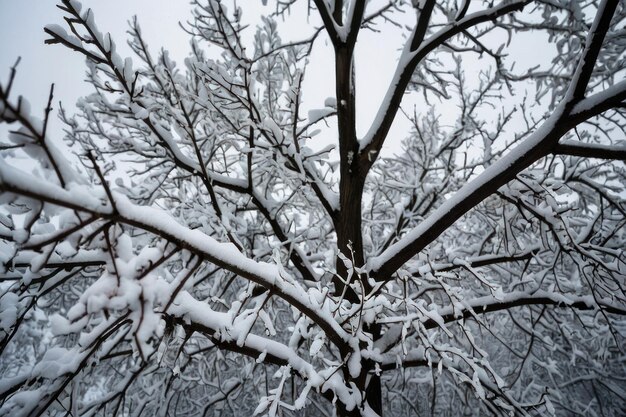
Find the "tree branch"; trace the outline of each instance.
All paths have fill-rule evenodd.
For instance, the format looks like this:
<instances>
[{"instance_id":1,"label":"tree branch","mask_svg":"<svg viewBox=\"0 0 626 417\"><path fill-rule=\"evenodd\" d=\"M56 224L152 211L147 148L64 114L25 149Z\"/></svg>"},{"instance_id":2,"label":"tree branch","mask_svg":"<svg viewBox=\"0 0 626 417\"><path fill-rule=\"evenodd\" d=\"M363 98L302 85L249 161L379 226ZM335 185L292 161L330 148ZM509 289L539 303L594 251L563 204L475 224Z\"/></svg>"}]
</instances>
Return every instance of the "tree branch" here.
<instances>
[{"instance_id":1,"label":"tree branch","mask_svg":"<svg viewBox=\"0 0 626 417\"><path fill-rule=\"evenodd\" d=\"M572 81L564 98L551 115L535 132L514 149L490 166L474 180L464 186L419 225L408 233L404 238L391 246L380 255L369 260L368 265L372 275L379 281L388 281L397 269L432 242L460 218L503 185L515 178L517 174L550 152L564 134L582 121L578 117L571 118L570 113L580 101L576 100L574 92L579 84L588 82L584 75L577 75ZM604 15L614 13L618 0L609 0L602 3L607 7L601 7L593 26L594 30L589 32L585 52L578 63L576 74L583 73L587 70L589 59L597 59L597 45L601 43L609 28L610 19ZM594 108L583 114L589 117L599 114L604 108ZM464 19L470 19L473 14Z\"/></svg>"},{"instance_id":2,"label":"tree branch","mask_svg":"<svg viewBox=\"0 0 626 417\"><path fill-rule=\"evenodd\" d=\"M617 160L626 161L626 146L616 146L577 142L569 140L558 143L554 148L552 153L557 154L600 159Z\"/></svg>"},{"instance_id":3,"label":"tree branch","mask_svg":"<svg viewBox=\"0 0 626 417\"><path fill-rule=\"evenodd\" d=\"M361 150L360 155L365 166L371 166L377 157L399 109L404 94L411 80L413 73L419 62L431 52L442 45L449 39L475 25L496 19L509 13L523 9L531 0L524 0L512 2L506 2L482 11L474 13L450 24L440 30L424 41L419 38L425 35L424 21L426 14L422 13L418 21L419 27L415 28L405 46L391 83L375 118L368 132L360 141Z\"/></svg>"},{"instance_id":4,"label":"tree branch","mask_svg":"<svg viewBox=\"0 0 626 417\"><path fill-rule=\"evenodd\" d=\"M114 193L117 212L102 204L101 200L96 198L77 201L76 196L69 191L42 181L10 166L0 160L0 192L9 192L30 197L46 202L130 225L157 235L179 246L216 265L262 286L287 302L309 317L321 327L341 352L346 353L350 351L348 343L350 337L331 316L322 314L323 310L312 303L306 291L290 277L284 277L276 266L251 260L239 252L233 244L221 243L198 230L192 230L179 224L165 212L152 207L134 205L123 195Z\"/></svg>"},{"instance_id":5,"label":"tree branch","mask_svg":"<svg viewBox=\"0 0 626 417\"><path fill-rule=\"evenodd\" d=\"M263 356L262 362L278 365L290 365L304 379L309 379L317 377L317 373L311 364L304 360L291 348L281 343L252 333L245 335L243 343L237 343L239 336L235 328L228 328L228 332L224 332L224 326L231 322L231 316L227 313L214 311L205 303L198 301L186 292L181 292L176 299L165 313L173 317L181 324L208 337L218 348L246 355L258 360ZM226 333L224 338L215 335L217 333Z\"/></svg>"},{"instance_id":6,"label":"tree branch","mask_svg":"<svg viewBox=\"0 0 626 417\"><path fill-rule=\"evenodd\" d=\"M530 293L526 291L518 291L504 294L498 297L490 296L479 297L469 301L463 302L464 308L460 311L453 306L447 307L438 311L444 323L449 323L475 316L477 314L482 314L504 310L522 306L539 305L554 306L564 308L571 308L579 310L596 310L600 308L609 313L619 315L626 315L626 307L618 305L603 299L598 299L598 305L592 296L570 296L563 294L541 290ZM421 321L426 328L435 328L439 326L437 322L429 317Z\"/></svg>"},{"instance_id":7,"label":"tree branch","mask_svg":"<svg viewBox=\"0 0 626 417\"><path fill-rule=\"evenodd\" d=\"M313 0L317 8L326 30L333 44L336 45L338 44L340 40L335 21L333 17L327 7L324 0Z\"/></svg>"},{"instance_id":8,"label":"tree branch","mask_svg":"<svg viewBox=\"0 0 626 417\"><path fill-rule=\"evenodd\" d=\"M579 101L585 97L585 93L590 80L607 31L610 26L611 21L620 0L603 0L598 7L595 18L587 36L585 46L583 53L584 58L579 61L566 96L567 100Z\"/></svg>"}]
</instances>

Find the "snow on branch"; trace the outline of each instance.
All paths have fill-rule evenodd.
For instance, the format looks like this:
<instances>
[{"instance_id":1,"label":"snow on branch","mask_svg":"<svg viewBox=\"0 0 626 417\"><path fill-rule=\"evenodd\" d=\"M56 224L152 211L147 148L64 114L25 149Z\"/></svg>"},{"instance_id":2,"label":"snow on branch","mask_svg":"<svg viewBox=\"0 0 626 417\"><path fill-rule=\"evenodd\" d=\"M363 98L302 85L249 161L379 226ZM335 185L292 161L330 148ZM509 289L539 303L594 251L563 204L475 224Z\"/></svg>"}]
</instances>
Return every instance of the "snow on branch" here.
<instances>
[{"instance_id":1,"label":"snow on branch","mask_svg":"<svg viewBox=\"0 0 626 417\"><path fill-rule=\"evenodd\" d=\"M369 261L369 268L379 280L389 280L394 272L412 257L423 249L470 209L493 193L500 187L513 179L517 174L542 157L554 146L561 137L581 121L570 117L573 108L583 99L578 93L580 86L588 83L591 69L596 60L603 40L609 28L609 24L618 2L609 0L600 7L592 28L587 35L587 46L579 61L576 73L570 84L568 92L549 118L530 136L514 149L491 165L479 176L463 187L444 203L434 214L430 216L401 240L390 247L383 253ZM587 114L588 118L599 113Z\"/></svg>"},{"instance_id":2,"label":"snow on branch","mask_svg":"<svg viewBox=\"0 0 626 417\"><path fill-rule=\"evenodd\" d=\"M111 35L98 29L93 12L75 0L60 0L66 24L45 26L48 41L84 55L90 94L78 100L74 114L59 105L64 138L52 126L54 87L49 91L41 120L15 91L16 63L0 92L0 206L0 416L80 415L295 416L305 413L343 417L469 414L511 415L616 414L622 405L626 257L624 145L626 84L622 80L624 8L615 0L593 0L589 2L512 0L492 2L446 1L269 0L259 9L238 0L193 0L192 18L180 26L191 38L189 53L180 64L166 50L151 50L137 17L128 22L131 56L122 58ZM364 38L389 35L384 45L403 48L390 85L364 137L359 140L363 108L371 102L370 80L355 88L366 64L377 68L380 59ZM517 50L530 39L555 48L542 51L551 57L533 68ZM310 97L328 96L318 111Z\"/></svg>"},{"instance_id":3,"label":"snow on branch","mask_svg":"<svg viewBox=\"0 0 626 417\"><path fill-rule=\"evenodd\" d=\"M211 237L197 231L189 229L179 224L165 212L156 208L134 205L123 195L114 193L115 209L98 198L87 198L74 192L63 189L29 176L1 161L0 166L0 190L26 196L75 210L84 211L94 215L124 223L150 232L193 252L215 264L259 284L271 292L284 299L311 318L324 329L338 347L346 350L349 339L346 333L330 315L324 314L319 305L315 305L305 290L295 281L275 266L256 262L246 257L231 244L218 242Z\"/></svg>"}]
</instances>

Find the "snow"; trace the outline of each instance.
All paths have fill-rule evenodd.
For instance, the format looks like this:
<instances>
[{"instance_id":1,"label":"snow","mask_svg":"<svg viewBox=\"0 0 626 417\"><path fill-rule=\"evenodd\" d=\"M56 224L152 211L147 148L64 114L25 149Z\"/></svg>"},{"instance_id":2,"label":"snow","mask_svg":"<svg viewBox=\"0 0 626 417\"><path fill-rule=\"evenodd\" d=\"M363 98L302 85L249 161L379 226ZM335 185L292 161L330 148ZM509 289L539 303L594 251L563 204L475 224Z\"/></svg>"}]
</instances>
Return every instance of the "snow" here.
<instances>
[{"instance_id":1,"label":"snow","mask_svg":"<svg viewBox=\"0 0 626 417\"><path fill-rule=\"evenodd\" d=\"M275 265L254 261L241 254L233 244L219 242L198 230L192 230L181 225L167 213L160 209L132 204L125 195L113 192L116 209L121 220L131 225L135 225L152 232L180 245L198 252L217 265L223 267L275 291L277 295L293 303L305 311L328 332L335 334L340 339L348 341L349 337L330 314L320 309L318 305L312 303L306 291L290 277L280 272ZM113 213L111 207L103 207L102 201L93 197L88 193L78 195L57 186L51 186L20 171L0 160L0 184L33 195L39 196L45 200L68 207L73 207L104 216L109 216ZM97 299L91 301L96 304Z\"/></svg>"},{"instance_id":2,"label":"snow","mask_svg":"<svg viewBox=\"0 0 626 417\"><path fill-rule=\"evenodd\" d=\"M224 358L217 347L251 356L237 377L222 382L217 362L218 378L202 375L202 385L218 394L206 396L211 401L228 400L228 393L253 376L257 364L278 363L280 368L255 413L279 414L304 408L311 390L321 392L364 416L376 415L353 380L365 375L363 365L376 362L370 371L379 375L383 367L400 367L412 361L429 366L425 373L401 375L407 383L428 383L423 375L445 370L483 399L497 392L497 401L508 401L507 382L499 378L488 362L492 349L484 349L471 320L460 320L514 305L539 304L592 310L576 318L600 327L612 322L611 312L624 313L619 300L585 293L585 263L573 273L555 265L555 276L539 288L538 270L551 261L544 246L560 244L571 255L571 244L590 263L602 264L602 273L622 277L621 246L604 247L583 239L610 210L588 204L584 212L563 221L561 200L546 198L540 205L524 199L558 232L543 245L526 236L497 244L467 230L449 239L454 243L422 250L466 211L465 202L481 198L504 171L513 179L528 156L539 155L564 115L561 105L541 128L439 206L423 222L410 203L416 184L401 177L380 183L392 189L381 220L373 219L366 227L396 229L399 216L419 225L377 257L367 256L366 272L336 249L332 221L319 204L320 198L329 212L339 209L339 195L333 191L337 173L330 146L316 153L307 134L297 148L280 98L274 113L239 90L254 70L238 49L232 62L222 63L191 57L185 61L191 73L174 75L183 95L180 106L192 113L196 94L200 105L216 107L194 119L203 149L223 148L200 165L186 131L183 111L150 89L156 75L118 54L109 34L95 30L93 13L85 11L82 15L127 83L141 70L146 94L140 98L114 93L81 102L89 124L110 111L103 128L120 125L131 134L115 133L109 148L103 149L105 158L118 142L132 151L113 156L112 164L134 152L149 161L151 171L138 179L116 178L119 188L109 196L101 185L78 173L64 160L65 149L49 146L64 181L57 180L41 147L15 134L9 138L41 165L30 174L10 158L0 162L3 211L0 215L0 232L10 243L0 242L2 267L12 274L0 286L9 290L0 294L0 330L11 332L30 299L36 300L86 263L93 266L80 285L63 294L78 300L74 305L43 313L37 304L32 311L37 320L46 321L46 338L55 343L25 376L5 377L0 382L0 393L19 383L24 392L8 395L3 410L16 415L41 414L48 395L82 365L87 370L122 341L134 350L127 363L142 365L169 367L165 375L177 384L194 382L185 372L184 357L192 345L213 350L210 358ZM361 303L341 303L327 288L338 258L353 273L377 273L392 261L405 261L420 250L419 259L387 284L367 276L371 289ZM471 265L498 257L541 250L518 283L496 276L509 265L476 270ZM411 66L418 51L409 51L409 39L375 120L359 146L367 149L386 118L402 72ZM578 117L624 95L626 85L622 81L604 92L582 100L571 113ZM224 206L217 218L199 177L206 172ZM59 244L44 244L56 233L63 233L91 216L97 220ZM338 102L332 97L324 100L324 108L309 111L310 124L335 113ZM549 350L559 343L542 324L528 330ZM563 376L552 356L537 360L533 349L528 362L545 368L558 379ZM299 281L288 258L297 253L313 281ZM334 25L338 37L346 39L357 1L346 6L347 26ZM565 352L575 366L587 353L573 336L572 352ZM288 231L285 240L267 233L267 220L275 220ZM436 196L454 188L439 187L430 180L416 191ZM113 390L123 390L136 368L122 368ZM236 126L224 129L221 122L203 115L223 110ZM249 234L266 241L241 247L227 242ZM58 406L68 407L68 393L81 391L71 383L58 400ZM206 84L197 71L200 61L217 81ZM46 27L70 42L80 42L58 25ZM277 173L286 154L296 163L294 170ZM381 325L383 336L376 340L364 329L374 323ZM377 231L364 238L367 249L379 247ZM527 189L511 187L501 190L522 200ZM248 128L267 137L251 144L247 142ZM559 184L548 184L567 189L566 167L560 167ZM159 398L159 382L145 387L147 395ZM178 326L164 338L170 319L193 326ZM210 101L216 99L242 101L220 108ZM598 357L612 354L603 339ZM175 255L163 265L150 269L168 253ZM174 73L174 63L163 53L164 65ZM124 320L123 330L113 334L117 320ZM89 68L106 78L101 64ZM542 184L533 183L529 190L540 193ZM67 340L73 341L69 350L57 346ZM452 29L449 24L436 33L434 38ZM248 156L255 166L248 179ZM35 245L39 251L20 250L25 245ZM557 273L566 273L568 282L561 283ZM593 177L579 177L603 188ZM44 268L59 274L44 278ZM466 334L451 332L451 322ZM575 333L563 324L561 334ZM572 242L564 227L580 240ZM245 102L256 115L250 120ZM566 210L577 211L579 206L571 203ZM205 336L186 334L192 328ZM493 314L496 325L504 314ZM484 142L487 157L492 142ZM508 376L513 366L499 370ZM137 140L152 125L152 132ZM513 401L500 406L508 411ZM209 3L224 11L220 2ZM102 232L105 221L113 225ZM372 161L378 151L370 148ZM595 314L599 308L609 315Z\"/></svg>"},{"instance_id":3,"label":"snow","mask_svg":"<svg viewBox=\"0 0 626 417\"><path fill-rule=\"evenodd\" d=\"M68 34L64 27L60 25L56 24L49 24L44 27L45 30L52 32L68 43L78 48L82 48L82 42L76 36Z\"/></svg>"},{"instance_id":4,"label":"snow","mask_svg":"<svg viewBox=\"0 0 626 417\"><path fill-rule=\"evenodd\" d=\"M286 362L304 377L314 386L319 386L323 380L311 364L302 359L294 350L283 344L248 332L241 322L235 327L228 326L231 321L230 313L215 312L208 305L197 300L186 292L181 292L170 308L169 312L174 315L188 320L193 323L197 323L217 333L222 336L228 334L231 339L242 339L242 345L259 352L259 359L262 354L266 356L271 355ZM245 338L240 336L245 333Z\"/></svg>"},{"instance_id":5,"label":"snow","mask_svg":"<svg viewBox=\"0 0 626 417\"><path fill-rule=\"evenodd\" d=\"M316 357L320 351L323 346L325 341L323 337L317 337L311 344L309 351L310 356L312 357Z\"/></svg>"},{"instance_id":6,"label":"snow","mask_svg":"<svg viewBox=\"0 0 626 417\"><path fill-rule=\"evenodd\" d=\"M76 372L80 363L80 354L76 348L70 350L60 347L54 347L47 350L43 358L35 367L32 372L37 375L49 379L53 379L59 375L62 375Z\"/></svg>"},{"instance_id":7,"label":"snow","mask_svg":"<svg viewBox=\"0 0 626 417\"><path fill-rule=\"evenodd\" d=\"M327 108L331 108L336 109L337 105L337 102L335 97L327 97L324 102L324 106Z\"/></svg>"},{"instance_id":8,"label":"snow","mask_svg":"<svg viewBox=\"0 0 626 417\"><path fill-rule=\"evenodd\" d=\"M572 117L577 117L580 115L586 114L590 112L594 112L594 109L602 108L603 104L618 97L624 97L626 94L626 80L624 80L614 84L612 86L581 100L575 104L570 113Z\"/></svg>"},{"instance_id":9,"label":"snow","mask_svg":"<svg viewBox=\"0 0 626 417\"><path fill-rule=\"evenodd\" d=\"M191 230L179 224L172 218L161 210L149 207L141 207L131 204L125 196L117 195L116 200L116 206L124 218L131 223L141 224L148 230L155 231L171 240L204 254L209 259L216 264L238 273L271 289L276 288L280 294L295 298L308 306L310 302L305 291L291 280L280 276L275 265L255 262L241 254L233 244L217 242L212 238L197 230Z\"/></svg>"},{"instance_id":10,"label":"snow","mask_svg":"<svg viewBox=\"0 0 626 417\"><path fill-rule=\"evenodd\" d=\"M88 210L98 211L103 209L101 200L94 196L100 194L99 192L91 193L82 193L78 187L74 187L71 191L52 185L47 181L37 178L7 164L4 160L0 160L0 186L7 187L8 190L18 190L28 195L35 196L45 196L48 201L56 203L66 203L61 205L69 205L69 207L81 207Z\"/></svg>"},{"instance_id":11,"label":"snow","mask_svg":"<svg viewBox=\"0 0 626 417\"><path fill-rule=\"evenodd\" d=\"M19 298L17 294L10 292L8 292L3 294L0 298L0 327L5 333L9 333L10 329L16 324L19 306Z\"/></svg>"},{"instance_id":12,"label":"snow","mask_svg":"<svg viewBox=\"0 0 626 417\"><path fill-rule=\"evenodd\" d=\"M428 244L439 235L433 235L433 231L441 224L451 224L468 211L471 207L465 207L464 203L475 200L475 196L480 196L481 200L492 193L487 191L492 183L501 178L503 173L507 173L507 177L513 178L519 170L524 168L536 159L528 160L528 155L533 155L540 149L550 150L546 140L554 138L554 132L560 129L559 123L563 116L566 102L563 102L541 126L531 135L515 148L492 164L473 180L466 184L451 197L446 200L440 207L400 240L392 245L379 255L368 260L366 268L374 272L379 270L394 257L398 257L416 242L428 236ZM418 249L412 248L411 253L418 253L426 245ZM411 255L401 255L408 260ZM518 167L516 170L511 167Z\"/></svg>"},{"instance_id":13,"label":"snow","mask_svg":"<svg viewBox=\"0 0 626 417\"><path fill-rule=\"evenodd\" d=\"M315 109L309 110L308 115L309 123L312 124L317 122L336 112L336 109L326 107L328 108L319 109Z\"/></svg>"}]
</instances>

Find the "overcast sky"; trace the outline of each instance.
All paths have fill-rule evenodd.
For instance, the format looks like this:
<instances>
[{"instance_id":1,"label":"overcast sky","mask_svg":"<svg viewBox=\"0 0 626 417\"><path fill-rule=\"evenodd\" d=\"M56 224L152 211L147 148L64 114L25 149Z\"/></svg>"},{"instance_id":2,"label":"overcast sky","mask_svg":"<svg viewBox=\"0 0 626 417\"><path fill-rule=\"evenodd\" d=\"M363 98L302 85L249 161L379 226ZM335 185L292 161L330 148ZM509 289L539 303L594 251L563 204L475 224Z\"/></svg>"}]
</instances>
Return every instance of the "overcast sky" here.
<instances>
[{"instance_id":1,"label":"overcast sky","mask_svg":"<svg viewBox=\"0 0 626 417\"><path fill-rule=\"evenodd\" d=\"M59 45L45 45L44 41L47 37L43 30L44 26L51 23L64 24L62 11L56 8L57 2L52 0L0 0L0 75L2 82L6 83L10 68L18 57L21 57L16 80L16 92L25 96L30 101L34 113L38 111L42 114L47 100L50 84L55 83L55 102L62 101L64 105L71 109L78 98L90 92L90 88L84 81L85 70L84 57ZM126 40L127 21L134 15L138 15L147 39L151 41L153 47L163 46L171 50L172 56L179 60L188 53L188 36L178 27L178 22L189 18L190 6L186 1L152 0L111 0L101 1L89 0L82 3L94 10L97 22L103 31L110 32L121 50L127 53ZM52 132L59 132L60 124L55 119Z\"/></svg>"},{"instance_id":2,"label":"overcast sky","mask_svg":"<svg viewBox=\"0 0 626 417\"><path fill-rule=\"evenodd\" d=\"M62 12L55 7L57 2L50 0L0 0L0 76L5 83L10 69L17 57L21 57L15 91L28 98L34 111L39 110L43 112L51 83L55 83L55 102L61 101L70 110L78 98L90 92L89 86L83 82L85 72L84 57L59 45L44 45L46 35L43 30L44 25L53 23L64 24ZM152 53L156 53L161 46L168 49L171 55L179 64L189 51L189 37L178 25L190 18L191 6L187 1L155 0L83 0L83 6L93 8L98 26L102 32L110 32L122 56L131 55L126 45L128 20L136 14ZM361 92L359 105L360 133L365 133L388 86L402 42L398 31L391 27L384 35L362 32L358 47L360 53L357 57L357 86ZM305 79L305 109L323 107L324 98L333 94L332 46L322 37L317 41ZM298 40L306 37L308 33L301 31L303 19L296 19L293 15L281 24L281 29ZM254 21L258 16L269 12L269 6L263 7L261 0L248 0L243 8L245 18ZM52 132L60 132L60 124L56 120L52 125Z\"/></svg>"},{"instance_id":3,"label":"overcast sky","mask_svg":"<svg viewBox=\"0 0 626 417\"><path fill-rule=\"evenodd\" d=\"M83 81L85 73L84 57L60 45L44 45L46 35L43 30L44 25L54 23L63 25L63 13L57 9L55 0L0 0L0 76L3 83L7 80L9 69L19 55L21 60L16 81L16 91L29 99L36 114L41 115L47 99L50 84L55 82L55 103L61 100L66 108L71 109L78 98L91 92L90 86ZM192 6L184 0L83 0L83 7L93 8L98 27L103 32L110 32L122 57L132 55L126 44L128 21L136 14L153 55L162 47L169 50L172 57L180 64L189 51L189 36L179 27L179 23L189 20ZM358 133L362 135L366 132L387 89L403 42L400 31L391 25L385 25L381 33L362 31L357 46L356 64ZM332 47L323 34L316 43L306 74L304 88L304 110L323 107L324 99L334 94L332 55ZM307 14L297 10L284 21L280 22L282 33L292 40L304 39L308 34L303 28L311 28L303 17ZM531 45L521 37L521 47L517 48L521 58L516 68L523 66L529 67L549 56L550 47L538 48L537 42ZM269 6L264 7L261 0L247 0L237 2L243 8L244 20L255 23L261 15L272 11ZM409 124L401 114L397 119L388 143L394 149L402 138L406 137ZM457 115L456 104L437 103L438 110L446 114ZM57 141L61 135L61 125L55 117L50 129ZM467 60L465 71L469 74L480 69ZM317 24L317 16L312 16L310 22ZM299 7L306 8L307 2L302 1Z\"/></svg>"}]
</instances>

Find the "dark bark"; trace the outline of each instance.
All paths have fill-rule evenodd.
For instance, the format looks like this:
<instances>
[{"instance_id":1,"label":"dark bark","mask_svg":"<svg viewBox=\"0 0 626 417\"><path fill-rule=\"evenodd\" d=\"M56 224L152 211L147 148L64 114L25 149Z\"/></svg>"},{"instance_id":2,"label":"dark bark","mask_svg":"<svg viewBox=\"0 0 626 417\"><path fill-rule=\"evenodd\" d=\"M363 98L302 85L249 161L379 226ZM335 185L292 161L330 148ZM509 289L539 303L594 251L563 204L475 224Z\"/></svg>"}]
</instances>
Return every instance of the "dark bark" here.
<instances>
[{"instance_id":1,"label":"dark bark","mask_svg":"<svg viewBox=\"0 0 626 417\"><path fill-rule=\"evenodd\" d=\"M338 132L340 152L340 182L339 186L340 206L335 226L337 235L337 243L339 251L354 263L354 267L362 267L365 263L362 237L361 208L363 191L367 170L360 162L358 156L359 146L356 134L356 122L355 93L353 75L353 44L349 44L336 47L336 91L338 114ZM382 416L382 397L380 376L371 374L374 364L367 361L363 364L363 370L355 384L366 394L366 401L373 410ZM342 260L337 258L336 270L337 276L334 280L336 297L344 293L347 300L354 303L362 302L361 297L353 290L341 282L347 280L350 272ZM359 408L349 411L338 406L338 416L361 416ZM370 290L367 280L353 273L351 281L358 280L364 293ZM374 340L380 337L380 326L363 330L371 332Z\"/></svg>"},{"instance_id":2,"label":"dark bark","mask_svg":"<svg viewBox=\"0 0 626 417\"><path fill-rule=\"evenodd\" d=\"M337 235L338 250L358 267L364 264L361 224L361 209L362 197L365 175L361 172L357 157L358 153L358 142L356 136L356 121L355 94L353 82L353 48L345 45L336 48L335 58L337 110L338 116L338 131L340 154L340 180L339 189L340 207L335 226ZM343 261L337 259L337 274L345 281L348 276L348 271ZM346 288L346 298L353 303L360 302L357 294L349 288ZM335 287L335 294L339 296L344 292L344 285L337 277L334 281Z\"/></svg>"},{"instance_id":3,"label":"dark bark","mask_svg":"<svg viewBox=\"0 0 626 417\"><path fill-rule=\"evenodd\" d=\"M367 381L367 376L369 373L369 382L365 388L366 394L366 399L370 407L382 417L383 413L382 400L382 394L381 375L375 373L375 363L372 361L367 361L364 365L364 373ZM378 340L381 336L381 326L378 324L374 324L370 326L366 326L365 330L371 332L373 340Z\"/></svg>"},{"instance_id":4,"label":"dark bark","mask_svg":"<svg viewBox=\"0 0 626 417\"><path fill-rule=\"evenodd\" d=\"M337 403L337 408L336 406L337 416L340 417L361 417L361 413L359 409L355 407L354 409L349 411L345 409L345 408L342 403L338 402Z\"/></svg>"}]
</instances>

